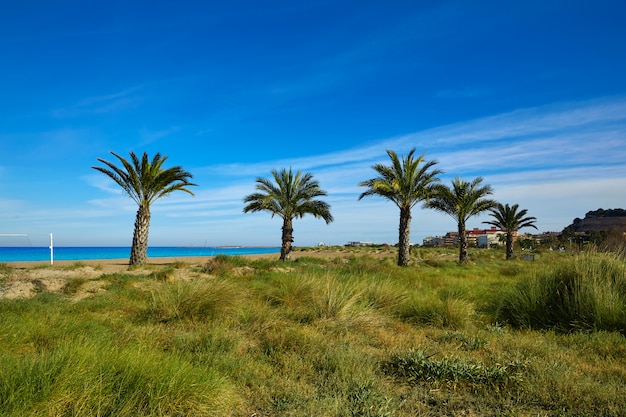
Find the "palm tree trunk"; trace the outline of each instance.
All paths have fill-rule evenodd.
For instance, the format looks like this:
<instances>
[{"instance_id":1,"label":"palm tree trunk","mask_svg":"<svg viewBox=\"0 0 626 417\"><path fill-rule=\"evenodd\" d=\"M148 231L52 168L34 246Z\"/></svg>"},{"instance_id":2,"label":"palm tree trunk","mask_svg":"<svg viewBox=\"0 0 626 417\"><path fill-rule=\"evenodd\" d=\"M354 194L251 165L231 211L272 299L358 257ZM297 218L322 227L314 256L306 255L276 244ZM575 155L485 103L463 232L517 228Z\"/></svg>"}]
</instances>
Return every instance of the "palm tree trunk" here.
<instances>
[{"instance_id":1,"label":"palm tree trunk","mask_svg":"<svg viewBox=\"0 0 626 417\"><path fill-rule=\"evenodd\" d=\"M282 230L282 242L280 260L284 261L289 259L290 254L292 246L293 239L293 235L292 218L284 218Z\"/></svg>"},{"instance_id":2,"label":"palm tree trunk","mask_svg":"<svg viewBox=\"0 0 626 417\"><path fill-rule=\"evenodd\" d=\"M409 266L410 250L410 233L411 211L410 207L406 208L400 208L399 240L398 243L399 247L398 258L398 266Z\"/></svg>"},{"instance_id":3,"label":"palm tree trunk","mask_svg":"<svg viewBox=\"0 0 626 417\"><path fill-rule=\"evenodd\" d=\"M465 223L463 222L458 222L459 244L459 263L468 263L468 258L467 245L468 247L467 239Z\"/></svg>"},{"instance_id":4,"label":"palm tree trunk","mask_svg":"<svg viewBox=\"0 0 626 417\"><path fill-rule=\"evenodd\" d=\"M142 205L140 205L137 212L135 221L132 246L129 264L131 265L142 265L146 263L148 242L149 227L151 214L150 213L150 208Z\"/></svg>"},{"instance_id":5,"label":"palm tree trunk","mask_svg":"<svg viewBox=\"0 0 626 417\"><path fill-rule=\"evenodd\" d=\"M514 257L513 244L513 237L512 233L508 232L507 231L506 238L506 260L512 259Z\"/></svg>"}]
</instances>

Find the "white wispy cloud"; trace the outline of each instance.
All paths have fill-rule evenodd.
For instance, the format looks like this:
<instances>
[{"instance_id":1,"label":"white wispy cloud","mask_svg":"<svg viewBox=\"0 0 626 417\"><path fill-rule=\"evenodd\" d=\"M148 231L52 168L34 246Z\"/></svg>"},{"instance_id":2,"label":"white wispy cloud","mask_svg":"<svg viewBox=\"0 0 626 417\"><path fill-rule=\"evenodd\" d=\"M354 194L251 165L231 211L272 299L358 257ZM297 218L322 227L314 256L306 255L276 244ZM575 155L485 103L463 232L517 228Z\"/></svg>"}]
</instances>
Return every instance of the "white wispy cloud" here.
<instances>
[{"instance_id":1,"label":"white wispy cloud","mask_svg":"<svg viewBox=\"0 0 626 417\"><path fill-rule=\"evenodd\" d=\"M61 118L74 117L89 114L102 114L115 113L133 108L137 106L142 101L141 97L137 94L139 87L134 87L122 91L103 95L86 97L75 103L63 108L54 109L51 113L53 117Z\"/></svg>"},{"instance_id":2,"label":"white wispy cloud","mask_svg":"<svg viewBox=\"0 0 626 417\"><path fill-rule=\"evenodd\" d=\"M614 97L583 102L563 103L517 110L484 118L437 127L398 138L398 143L413 143L417 142L430 147L437 147L447 145L475 144L484 142L499 141L505 139L527 138L540 134L544 135L550 132L571 132L584 126L588 130L593 130L596 126L617 124L623 132L623 126L626 122L626 97Z\"/></svg>"},{"instance_id":3,"label":"white wispy cloud","mask_svg":"<svg viewBox=\"0 0 626 417\"><path fill-rule=\"evenodd\" d=\"M178 126L172 126L167 128L159 130L152 130L144 128L139 130L139 135L141 139L138 147L143 147L161 139L170 136L171 134L179 132L182 129Z\"/></svg>"}]
</instances>

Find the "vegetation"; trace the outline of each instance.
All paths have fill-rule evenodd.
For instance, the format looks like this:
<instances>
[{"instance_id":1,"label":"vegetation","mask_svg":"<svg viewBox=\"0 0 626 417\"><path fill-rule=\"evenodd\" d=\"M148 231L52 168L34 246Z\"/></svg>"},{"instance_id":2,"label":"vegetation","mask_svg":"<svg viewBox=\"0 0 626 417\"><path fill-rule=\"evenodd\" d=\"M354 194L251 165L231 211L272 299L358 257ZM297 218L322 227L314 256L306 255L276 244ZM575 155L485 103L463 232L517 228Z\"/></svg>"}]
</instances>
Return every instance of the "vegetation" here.
<instances>
[{"instance_id":1,"label":"vegetation","mask_svg":"<svg viewBox=\"0 0 626 417\"><path fill-rule=\"evenodd\" d=\"M426 203L426 207L431 208L445 213L457 220L459 239L459 263L468 263L467 245L466 223L470 218L488 210L496 206L497 202L493 200L485 197L494 193L490 185L481 185L483 178L479 177L475 178L471 183L456 177L452 182L452 188L442 185L438 185L435 189L434 196Z\"/></svg>"},{"instance_id":2,"label":"vegetation","mask_svg":"<svg viewBox=\"0 0 626 417\"><path fill-rule=\"evenodd\" d=\"M438 176L443 171L433 168L438 162L434 160L426 161L424 154L414 159L415 147L405 156L401 160L393 150L386 150L392 165L376 164L372 166L379 176L359 183L359 185L368 189L359 196L359 200L367 196L380 196L393 202L400 210L398 250L398 266L409 266L411 209L419 202L429 200L433 195L435 186L439 180Z\"/></svg>"},{"instance_id":3,"label":"vegetation","mask_svg":"<svg viewBox=\"0 0 626 417\"><path fill-rule=\"evenodd\" d=\"M569 258L547 270L536 271L502 295L498 318L518 327L525 327L537 329L553 329L566 332L575 330L594 331L614 331L625 333L626 329L626 266L622 255L611 253L593 253L585 252L574 258Z\"/></svg>"},{"instance_id":4,"label":"vegetation","mask_svg":"<svg viewBox=\"0 0 626 417\"><path fill-rule=\"evenodd\" d=\"M527 212L527 209L525 209L518 211L518 203L511 206L498 203L497 206L490 210L490 215L495 219L491 221L485 221L484 223L492 225L506 232L506 259L512 259L514 255L513 246L513 239L514 233L523 228L530 227L537 229L535 225L536 218L531 216L526 216Z\"/></svg>"},{"instance_id":5,"label":"vegetation","mask_svg":"<svg viewBox=\"0 0 626 417\"><path fill-rule=\"evenodd\" d=\"M327 195L326 191L322 190L317 182L310 173L303 174L299 171L294 174L291 168L287 170L283 168L279 171L273 169L272 174L274 180L263 178L257 178L256 183L257 192L249 195L244 198L246 205L243 209L244 213L264 211L270 212L272 216L277 215L283 219L281 252L280 259L284 261L289 257L293 240L293 219L301 218L306 214L310 214L317 218L322 218L327 224L333 221L329 205L325 202L314 198Z\"/></svg>"},{"instance_id":6,"label":"vegetation","mask_svg":"<svg viewBox=\"0 0 626 417\"><path fill-rule=\"evenodd\" d=\"M97 166L91 167L106 175L119 185L130 198L138 204L135 223L129 265L142 265L146 263L149 228L151 215L150 208L155 201L178 190L194 195L187 187L197 185L188 181L193 176L179 166L166 169L162 168L163 163L167 160L167 156L161 156L158 152L150 161L145 151L140 161L135 152L130 152L131 163L116 153L111 152L121 163L123 167L118 167L113 163L99 158L97 159L107 167Z\"/></svg>"},{"instance_id":7,"label":"vegetation","mask_svg":"<svg viewBox=\"0 0 626 417\"><path fill-rule=\"evenodd\" d=\"M311 248L294 251L294 261L286 265L278 260L219 256L206 265L179 264L152 269L100 275L97 280L107 282L106 289L76 301L72 296L92 279L72 279L65 290L57 293L42 291L30 299L0 300L0 416L96 416L111 415L166 416L435 416L446 415L501 416L621 416L626 408L626 316L626 262L623 254L545 252L534 262L500 259L493 250L469 248L473 263L459 266L455 249L418 248L411 253L415 268L396 267L393 248L349 248L332 254ZM3 264L0 272L5 286L19 271Z\"/></svg>"}]
</instances>

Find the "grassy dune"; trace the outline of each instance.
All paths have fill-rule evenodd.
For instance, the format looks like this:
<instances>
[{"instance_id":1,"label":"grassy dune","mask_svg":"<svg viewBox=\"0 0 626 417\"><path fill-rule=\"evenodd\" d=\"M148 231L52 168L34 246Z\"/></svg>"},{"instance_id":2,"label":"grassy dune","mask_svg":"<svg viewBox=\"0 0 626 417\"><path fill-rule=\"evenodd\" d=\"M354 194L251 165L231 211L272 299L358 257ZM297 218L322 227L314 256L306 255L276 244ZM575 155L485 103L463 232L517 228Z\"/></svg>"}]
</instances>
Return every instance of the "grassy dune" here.
<instances>
[{"instance_id":1,"label":"grassy dune","mask_svg":"<svg viewBox=\"0 0 626 417\"><path fill-rule=\"evenodd\" d=\"M504 261L502 253L488 250L470 252L471 265L458 266L454 250L420 249L412 253L414 265L406 269L395 266L394 249L338 249L335 254L302 249L292 262L219 256L204 265L180 263L88 277L73 275L59 291L40 290L33 298L0 299L0 416L361 416L621 416L626 408L626 265L622 255L598 253L579 254L541 253L535 261ZM0 266L0 288L5 288L25 272L5 265ZM98 291L75 297L96 281Z\"/></svg>"}]
</instances>

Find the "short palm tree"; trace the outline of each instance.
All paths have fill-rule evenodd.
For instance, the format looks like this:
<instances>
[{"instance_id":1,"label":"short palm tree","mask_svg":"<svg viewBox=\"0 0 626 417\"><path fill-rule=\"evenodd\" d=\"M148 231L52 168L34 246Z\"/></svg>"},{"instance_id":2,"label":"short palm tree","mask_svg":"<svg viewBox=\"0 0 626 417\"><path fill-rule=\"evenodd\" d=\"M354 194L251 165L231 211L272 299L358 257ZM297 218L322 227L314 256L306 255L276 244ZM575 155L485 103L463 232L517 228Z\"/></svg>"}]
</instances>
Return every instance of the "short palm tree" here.
<instances>
[{"instance_id":1,"label":"short palm tree","mask_svg":"<svg viewBox=\"0 0 626 417\"><path fill-rule=\"evenodd\" d=\"M519 230L526 227L532 227L537 229L534 223L536 222L536 218L531 216L527 216L527 210L525 209L518 211L518 203L512 206L499 204L490 210L490 214L494 220L482 222L495 226L500 229L505 230L506 234L506 260L512 259L514 255L513 246L513 235Z\"/></svg>"},{"instance_id":2,"label":"short palm tree","mask_svg":"<svg viewBox=\"0 0 626 417\"><path fill-rule=\"evenodd\" d=\"M445 213L457 220L459 239L459 263L468 263L466 227L466 222L470 218L497 206L497 201L485 197L493 193L491 185L482 185L483 177L476 177L472 182L468 182L457 177L452 182L452 188L444 185L437 185L433 198L425 204L425 206Z\"/></svg>"},{"instance_id":3,"label":"short palm tree","mask_svg":"<svg viewBox=\"0 0 626 417\"><path fill-rule=\"evenodd\" d=\"M168 157L158 153L150 160L144 151L141 161L134 152L130 152L130 162L118 154L111 152L123 166L119 167L113 163L99 158L97 159L107 167L97 166L92 167L108 176L122 188L126 194L138 204L135 223L129 265L141 265L146 263L150 220L151 216L150 211L151 204L158 199L179 190L194 195L187 187L197 185L188 181L193 177L190 173L177 166L166 169L161 167Z\"/></svg>"},{"instance_id":4,"label":"short palm tree","mask_svg":"<svg viewBox=\"0 0 626 417\"><path fill-rule=\"evenodd\" d=\"M438 176L443 171L433 168L438 162L434 160L426 161L423 154L414 159L415 148L407 154L400 159L394 151L387 149L387 153L391 160L391 165L377 164L371 166L380 176L358 183L361 186L369 188L359 196L359 200L367 196L379 196L390 200L400 209L398 266L409 266L411 210L418 202L430 199L433 193L436 184L439 180Z\"/></svg>"},{"instance_id":5,"label":"short palm tree","mask_svg":"<svg viewBox=\"0 0 626 417\"><path fill-rule=\"evenodd\" d=\"M274 182L270 179L260 177L256 179L256 192L245 197L243 202L248 204L243 209L244 213L264 211L270 212L273 218L276 214L283 219L281 252L280 259L284 261L289 258L293 240L293 227L292 223L295 218L301 218L306 214L310 214L317 218L322 218L327 224L333 221L329 205L325 202L314 198L327 195L327 192L321 189L318 182L314 180L312 174L308 173L303 174L299 171L293 174L291 167L288 171L284 168L279 171L271 170Z\"/></svg>"}]
</instances>

